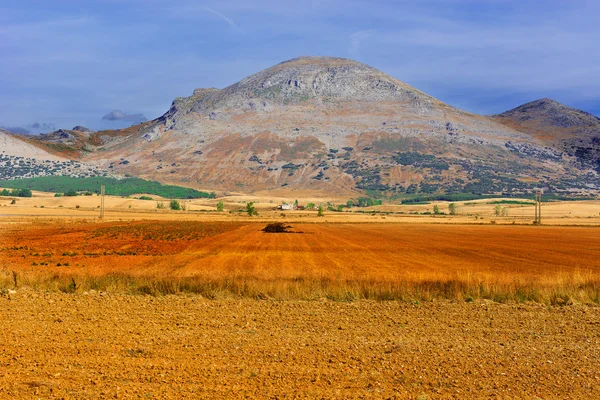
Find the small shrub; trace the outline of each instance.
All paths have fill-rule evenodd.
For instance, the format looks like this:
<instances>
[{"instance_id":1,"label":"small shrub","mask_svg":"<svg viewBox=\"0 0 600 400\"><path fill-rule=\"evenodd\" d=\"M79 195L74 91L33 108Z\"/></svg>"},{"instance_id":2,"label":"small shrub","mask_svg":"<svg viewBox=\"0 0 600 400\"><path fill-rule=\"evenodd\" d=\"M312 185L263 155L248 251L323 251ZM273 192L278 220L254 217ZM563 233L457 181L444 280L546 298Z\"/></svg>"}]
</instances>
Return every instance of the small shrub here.
<instances>
[{"instance_id":1,"label":"small shrub","mask_svg":"<svg viewBox=\"0 0 600 400\"><path fill-rule=\"evenodd\" d=\"M258 215L258 214L254 206L254 203L252 202L248 202L246 205L246 212L249 216L253 216Z\"/></svg>"},{"instance_id":2,"label":"small shrub","mask_svg":"<svg viewBox=\"0 0 600 400\"><path fill-rule=\"evenodd\" d=\"M171 210L181 210L181 206L179 201L174 199L172 200L171 200L169 205Z\"/></svg>"}]
</instances>

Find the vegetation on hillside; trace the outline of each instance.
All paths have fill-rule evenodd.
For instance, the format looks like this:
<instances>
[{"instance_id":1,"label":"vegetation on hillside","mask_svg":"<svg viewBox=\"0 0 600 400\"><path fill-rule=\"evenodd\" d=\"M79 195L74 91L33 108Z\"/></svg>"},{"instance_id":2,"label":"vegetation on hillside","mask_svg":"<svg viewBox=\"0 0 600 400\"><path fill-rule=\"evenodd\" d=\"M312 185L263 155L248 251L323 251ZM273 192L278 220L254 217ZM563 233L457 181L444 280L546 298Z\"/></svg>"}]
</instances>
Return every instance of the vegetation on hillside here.
<instances>
[{"instance_id":1,"label":"vegetation on hillside","mask_svg":"<svg viewBox=\"0 0 600 400\"><path fill-rule=\"evenodd\" d=\"M106 185L106 195L125 196L142 193L147 194L153 194L161 197L182 199L203 198L212 198L216 197L215 193L199 191L195 189L171 185L164 185L155 181L150 181L138 178L128 178L120 179L105 177L95 177L77 178L65 176L49 176L32 178L11 180L0 180L0 187L35 190L39 191L60 193L77 192L92 192L99 193L101 185Z\"/></svg>"}]
</instances>

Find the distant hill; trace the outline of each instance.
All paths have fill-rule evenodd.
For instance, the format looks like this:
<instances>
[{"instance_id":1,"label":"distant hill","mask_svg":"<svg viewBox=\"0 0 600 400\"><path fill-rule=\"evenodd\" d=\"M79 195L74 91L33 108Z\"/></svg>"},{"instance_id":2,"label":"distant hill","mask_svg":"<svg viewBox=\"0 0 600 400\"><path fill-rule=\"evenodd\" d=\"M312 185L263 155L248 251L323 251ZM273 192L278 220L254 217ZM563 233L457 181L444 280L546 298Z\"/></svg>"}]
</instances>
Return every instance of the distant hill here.
<instances>
[{"instance_id":1,"label":"distant hill","mask_svg":"<svg viewBox=\"0 0 600 400\"><path fill-rule=\"evenodd\" d=\"M54 154L50 154L46 151L40 148L37 145L30 143L28 137L24 135L15 134L15 133L0 129L0 154L22 157L41 158L51 160L65 160L66 157Z\"/></svg>"},{"instance_id":2,"label":"distant hill","mask_svg":"<svg viewBox=\"0 0 600 400\"><path fill-rule=\"evenodd\" d=\"M600 184L593 145L598 129L587 116L545 99L536 104L491 117L476 115L450 106L372 67L348 59L325 57L300 57L279 64L250 76L224 89L196 89L190 97L178 98L162 117L122 130L88 132L58 131L29 142L49 153L69 156L86 163L93 163L115 174L124 174L201 189L282 194L298 191L326 194L368 194L376 196L409 196L446 193L511 194L529 193L538 188L565 194L597 194Z\"/></svg>"},{"instance_id":3,"label":"distant hill","mask_svg":"<svg viewBox=\"0 0 600 400\"><path fill-rule=\"evenodd\" d=\"M518 131L525 132L538 139L547 146L555 148L563 153L576 158L582 168L593 168L600 174L600 118L586 112L572 108L548 98L544 98L520 106L516 108L492 117L496 121Z\"/></svg>"}]
</instances>

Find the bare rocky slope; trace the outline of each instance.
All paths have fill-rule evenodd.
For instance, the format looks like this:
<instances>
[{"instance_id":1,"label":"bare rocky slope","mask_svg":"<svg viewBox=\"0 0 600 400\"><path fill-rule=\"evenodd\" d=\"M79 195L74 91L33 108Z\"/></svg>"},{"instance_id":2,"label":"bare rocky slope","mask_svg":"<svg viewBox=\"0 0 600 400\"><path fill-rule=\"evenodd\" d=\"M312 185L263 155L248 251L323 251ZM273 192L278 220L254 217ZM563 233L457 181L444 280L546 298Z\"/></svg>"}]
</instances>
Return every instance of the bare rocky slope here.
<instances>
[{"instance_id":1,"label":"bare rocky slope","mask_svg":"<svg viewBox=\"0 0 600 400\"><path fill-rule=\"evenodd\" d=\"M566 106L548 98L533 101L501 114L493 116L495 120L511 128L527 132L547 145L557 149L563 153L576 158L582 168L591 168L600 173L600 118L589 113Z\"/></svg>"},{"instance_id":2,"label":"bare rocky slope","mask_svg":"<svg viewBox=\"0 0 600 400\"><path fill-rule=\"evenodd\" d=\"M324 57L301 57L281 63L244 79L224 89L196 89L190 97L176 99L169 110L160 118L120 131L82 132L61 142L68 149L61 152L118 173L211 190L254 192L296 190L306 190L324 193L379 193L394 194L467 192L480 193L525 193L541 187L554 192L571 193L594 192L600 188L600 182L593 162L582 163L578 153L543 137L526 125L510 122L510 116L484 117L454 108L372 67L347 59ZM51 137L37 139L39 147L50 146ZM57 144L53 142L49 151L57 150ZM548 122L540 120L541 127Z\"/></svg>"}]
</instances>

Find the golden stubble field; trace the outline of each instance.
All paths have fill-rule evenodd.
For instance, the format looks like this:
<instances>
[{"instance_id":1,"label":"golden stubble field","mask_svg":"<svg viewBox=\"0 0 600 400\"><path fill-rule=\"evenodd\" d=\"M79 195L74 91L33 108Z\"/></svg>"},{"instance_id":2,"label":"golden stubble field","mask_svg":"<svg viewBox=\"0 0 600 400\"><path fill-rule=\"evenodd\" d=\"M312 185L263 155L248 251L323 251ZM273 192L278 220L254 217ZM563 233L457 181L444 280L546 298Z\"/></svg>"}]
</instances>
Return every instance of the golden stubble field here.
<instances>
[{"instance_id":1,"label":"golden stubble field","mask_svg":"<svg viewBox=\"0 0 600 400\"><path fill-rule=\"evenodd\" d=\"M22 203L19 212L4 213L0 220L0 320L4 329L0 346L0 398L497 398L598 398L600 394L600 228L588 225L593 218L580 217L586 226L532 226L524 222L477 220L465 217L341 215L318 217L300 213L261 212L260 218L214 213L158 213L120 208L102 223L81 209L29 207L44 212L33 216ZM283 221L292 233L263 233L267 222ZM596 205L587 204L574 211L583 215Z\"/></svg>"},{"instance_id":2,"label":"golden stubble field","mask_svg":"<svg viewBox=\"0 0 600 400\"><path fill-rule=\"evenodd\" d=\"M497 300L532 300L546 302L598 302L598 285L600 278L600 229L595 227L524 226L516 225L454 225L371 223L287 223L289 233L267 233L262 231L266 223L243 221L174 221L87 222L4 225L0 246L2 267L0 278L9 286L11 281L42 289L51 288L72 292L78 289L119 290L156 294L191 292L214 298L223 296L286 299L376 299L487 298Z\"/></svg>"}]
</instances>

